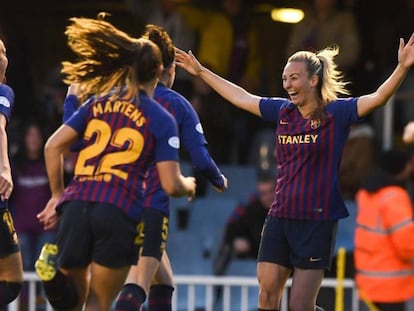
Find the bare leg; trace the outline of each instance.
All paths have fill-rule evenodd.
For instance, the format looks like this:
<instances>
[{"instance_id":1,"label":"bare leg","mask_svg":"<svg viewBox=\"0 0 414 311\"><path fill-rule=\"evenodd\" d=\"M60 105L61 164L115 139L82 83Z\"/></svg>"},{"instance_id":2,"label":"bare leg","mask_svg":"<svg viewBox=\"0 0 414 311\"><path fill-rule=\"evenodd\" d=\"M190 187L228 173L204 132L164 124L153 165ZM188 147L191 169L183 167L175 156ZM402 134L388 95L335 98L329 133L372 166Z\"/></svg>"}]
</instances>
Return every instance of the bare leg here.
<instances>
[{"instance_id":1,"label":"bare leg","mask_svg":"<svg viewBox=\"0 0 414 311\"><path fill-rule=\"evenodd\" d=\"M129 267L114 269L102 266L96 263L91 263L91 269L90 290L87 299L85 309L87 311L105 311L109 310L116 296L121 289L124 283L128 273Z\"/></svg>"},{"instance_id":2,"label":"bare leg","mask_svg":"<svg viewBox=\"0 0 414 311\"><path fill-rule=\"evenodd\" d=\"M139 264L136 266L136 284L137 284L145 290L146 294L148 294L151 283L160 265L160 261L153 257L145 256L140 256L139 260Z\"/></svg>"},{"instance_id":3,"label":"bare leg","mask_svg":"<svg viewBox=\"0 0 414 311\"><path fill-rule=\"evenodd\" d=\"M153 284L161 284L165 285L174 286L173 279L173 273L170 261L166 251L164 251L159 268L156 273L155 277L153 281Z\"/></svg>"},{"instance_id":4,"label":"bare leg","mask_svg":"<svg viewBox=\"0 0 414 311\"><path fill-rule=\"evenodd\" d=\"M23 282L23 268L21 255L20 251L15 253L9 255L9 256L2 258L0 258L0 280L10 282L14 282L19 283Z\"/></svg>"},{"instance_id":5,"label":"bare leg","mask_svg":"<svg viewBox=\"0 0 414 311\"><path fill-rule=\"evenodd\" d=\"M3 308L4 307L17 298L21 290L22 285L23 281L23 272L22 261L20 252L16 252L9 255L5 257L0 259L0 307Z\"/></svg>"},{"instance_id":6,"label":"bare leg","mask_svg":"<svg viewBox=\"0 0 414 311\"><path fill-rule=\"evenodd\" d=\"M257 266L257 274L259 285L259 309L265 309L274 310L279 308L280 303L283 292L286 282L290 275L291 269L282 266L274 263L266 262L259 262Z\"/></svg>"},{"instance_id":7,"label":"bare leg","mask_svg":"<svg viewBox=\"0 0 414 311\"><path fill-rule=\"evenodd\" d=\"M89 276L89 267L79 269L60 269L63 275L64 275L72 280L74 286L75 286L78 297L78 302L75 308L71 309L71 311L82 311L88 294Z\"/></svg>"},{"instance_id":8,"label":"bare leg","mask_svg":"<svg viewBox=\"0 0 414 311\"><path fill-rule=\"evenodd\" d=\"M315 306L317 297L323 278L324 274L324 270L320 269L320 270L303 269L295 268L292 281L292 288L290 294L290 299L289 304L290 310L295 311L314 311Z\"/></svg>"}]
</instances>

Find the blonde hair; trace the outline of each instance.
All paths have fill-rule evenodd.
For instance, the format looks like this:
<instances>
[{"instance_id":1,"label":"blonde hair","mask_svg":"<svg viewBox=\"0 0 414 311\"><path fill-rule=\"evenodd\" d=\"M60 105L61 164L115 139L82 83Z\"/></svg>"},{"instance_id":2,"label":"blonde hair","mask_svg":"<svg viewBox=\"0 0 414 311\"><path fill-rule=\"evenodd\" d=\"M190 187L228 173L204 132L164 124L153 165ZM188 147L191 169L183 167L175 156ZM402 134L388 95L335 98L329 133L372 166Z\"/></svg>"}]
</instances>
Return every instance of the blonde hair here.
<instances>
[{"instance_id":1,"label":"blonde hair","mask_svg":"<svg viewBox=\"0 0 414 311\"><path fill-rule=\"evenodd\" d=\"M68 45L79 58L76 62L63 61L61 72L66 75L64 82L68 84L79 84L83 87L81 97L85 98L91 94L102 95L112 92L113 97L118 96L124 88L136 95L138 82L143 83L150 81L156 77L158 68L162 65L161 56L158 47L149 40L133 38L106 21L86 18L70 18L72 24L68 26L65 32L68 38Z\"/></svg>"},{"instance_id":2,"label":"blonde hair","mask_svg":"<svg viewBox=\"0 0 414 311\"><path fill-rule=\"evenodd\" d=\"M318 90L320 99L323 106L324 106L328 103L337 99L339 94L348 95L351 93L347 89L349 82L344 81L343 73L338 69L334 59L339 53L339 47L335 45L336 46L329 47L315 53L308 51L300 51L295 53L289 57L288 62L305 62L309 76L317 75L319 77Z\"/></svg>"}]
</instances>

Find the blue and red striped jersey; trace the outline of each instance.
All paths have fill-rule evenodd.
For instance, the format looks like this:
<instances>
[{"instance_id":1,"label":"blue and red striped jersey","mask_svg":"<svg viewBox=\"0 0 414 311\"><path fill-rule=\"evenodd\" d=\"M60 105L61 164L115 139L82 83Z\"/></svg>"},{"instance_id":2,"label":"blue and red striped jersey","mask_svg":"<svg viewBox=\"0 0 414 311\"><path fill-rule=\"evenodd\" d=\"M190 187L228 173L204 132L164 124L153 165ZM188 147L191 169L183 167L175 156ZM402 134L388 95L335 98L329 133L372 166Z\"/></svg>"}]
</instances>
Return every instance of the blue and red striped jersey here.
<instances>
[{"instance_id":1,"label":"blue and red striped jersey","mask_svg":"<svg viewBox=\"0 0 414 311\"><path fill-rule=\"evenodd\" d=\"M278 172L274 203L269 211L269 216L291 219L322 220L335 219L347 217L348 213L341 194L338 173L342 152L348 136L351 125L359 120L357 112L357 98L339 99L328 104L325 109L325 117L321 120L306 119L302 117L296 106L287 99L279 98L262 98L260 102L260 109L263 120L276 122L276 148Z\"/></svg>"},{"instance_id":2,"label":"blue and red striped jersey","mask_svg":"<svg viewBox=\"0 0 414 311\"><path fill-rule=\"evenodd\" d=\"M159 83L155 90L154 99L163 107L173 115L176 120L178 126L181 144L184 148L192 157L193 162L202 161L209 162L203 166L208 167L207 171L215 178L222 181L221 173L214 162L209 156L205 157L199 157L194 160L192 154L196 154L194 151L205 147L207 143L203 133L203 130L198 116L189 101L180 94L160 83ZM160 183L158 172L155 165L149 168L148 177L146 183L147 185L145 195L145 207L157 209L167 215L169 214L169 196L163 190Z\"/></svg>"},{"instance_id":3,"label":"blue and red striped jersey","mask_svg":"<svg viewBox=\"0 0 414 311\"><path fill-rule=\"evenodd\" d=\"M89 101L81 106L65 123L77 131L82 138L83 143L75 165L74 178L65 190L62 196L62 202L69 200L76 200L111 203L119 207L135 220L139 220L140 215L144 202L144 182L149 167L154 163L162 161L178 161L179 142L177 125L174 118L156 102L141 91L138 101L111 100L104 98Z\"/></svg>"},{"instance_id":4,"label":"blue and red striped jersey","mask_svg":"<svg viewBox=\"0 0 414 311\"><path fill-rule=\"evenodd\" d=\"M8 85L0 83L0 113L4 115L8 123L10 119L14 103L14 93L13 91ZM4 209L7 208L7 200L3 202L0 198L0 209Z\"/></svg>"}]
</instances>

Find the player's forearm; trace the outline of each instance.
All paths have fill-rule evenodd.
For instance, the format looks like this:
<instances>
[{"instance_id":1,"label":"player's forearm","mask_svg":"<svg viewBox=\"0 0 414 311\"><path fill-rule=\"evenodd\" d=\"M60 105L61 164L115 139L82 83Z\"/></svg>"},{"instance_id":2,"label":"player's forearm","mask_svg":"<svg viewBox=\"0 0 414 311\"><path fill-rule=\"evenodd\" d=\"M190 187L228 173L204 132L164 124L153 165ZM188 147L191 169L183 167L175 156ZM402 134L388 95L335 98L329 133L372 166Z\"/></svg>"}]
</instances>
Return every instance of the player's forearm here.
<instances>
[{"instance_id":1,"label":"player's forearm","mask_svg":"<svg viewBox=\"0 0 414 311\"><path fill-rule=\"evenodd\" d=\"M202 67L199 73L199 77L201 78L211 87L219 94L228 101L234 105L253 114L260 116L259 105L260 97L251 94L244 89L237 85L225 79L211 71L206 67Z\"/></svg>"},{"instance_id":2,"label":"player's forearm","mask_svg":"<svg viewBox=\"0 0 414 311\"><path fill-rule=\"evenodd\" d=\"M48 141L45 146L45 160L47 172L49 180L49 184L52 196L60 196L64 189L63 174L63 154L61 150L57 146L53 144L53 141Z\"/></svg>"},{"instance_id":3,"label":"player's forearm","mask_svg":"<svg viewBox=\"0 0 414 311\"><path fill-rule=\"evenodd\" d=\"M211 157L207 150L206 146L201 146L190 151L191 160L195 170L203 174L209 181L214 186L219 189L222 189L224 186L224 181L221 173L219 169L214 161Z\"/></svg>"},{"instance_id":4,"label":"player's forearm","mask_svg":"<svg viewBox=\"0 0 414 311\"><path fill-rule=\"evenodd\" d=\"M4 127L0 127L0 169L2 173L11 174L10 164L8 154L8 140L6 131Z\"/></svg>"}]
</instances>

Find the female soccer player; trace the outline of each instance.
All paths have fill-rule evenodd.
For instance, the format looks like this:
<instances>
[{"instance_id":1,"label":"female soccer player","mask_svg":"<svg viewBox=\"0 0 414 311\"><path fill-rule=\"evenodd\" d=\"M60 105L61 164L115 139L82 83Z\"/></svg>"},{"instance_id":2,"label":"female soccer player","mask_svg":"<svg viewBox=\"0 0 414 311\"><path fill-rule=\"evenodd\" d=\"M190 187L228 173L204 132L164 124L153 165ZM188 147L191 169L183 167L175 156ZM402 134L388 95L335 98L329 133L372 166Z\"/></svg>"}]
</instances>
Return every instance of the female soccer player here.
<instances>
[{"instance_id":1,"label":"female soccer player","mask_svg":"<svg viewBox=\"0 0 414 311\"><path fill-rule=\"evenodd\" d=\"M325 269L330 269L338 219L349 216L341 195L338 178L338 169L342 152L351 125L374 110L386 104L387 100L394 94L414 62L414 33L406 43L400 38L398 53L398 63L392 74L375 92L359 97L339 99L338 94L348 94L341 72L337 70L334 58L340 51L337 47L326 49L319 52L299 51L288 58L282 74L283 86L289 98L266 98L254 95L217 75L200 64L191 52L177 51L177 65L200 77L226 99L234 105L266 120L276 122L276 146L278 158L278 174L274 201L264 225L258 259L257 271L259 286L259 310L278 310L282 294L288 277L293 273L293 281L290 293L289 309L295 311L314 311L317 296L323 277Z\"/></svg>"},{"instance_id":2,"label":"female soccer player","mask_svg":"<svg viewBox=\"0 0 414 311\"><path fill-rule=\"evenodd\" d=\"M56 245L46 244L36 264L36 271L42 280L48 300L55 309L88 310L108 310L124 282L130 266L137 261L137 225L142 215L144 180L148 168L155 162L160 175L161 184L164 190L171 195L178 196L188 195L191 199L195 194L195 179L181 175L178 160L179 141L176 123L172 116L151 99L163 66L158 47L149 40L132 38L106 21L83 18L73 18L66 31L69 47L79 56L76 62L64 62L62 71L66 76L65 82L69 84L80 83L82 92L80 98L91 96L49 139L45 147L45 155L52 196L39 218L46 229L54 226L59 221ZM62 171L62 156L79 138L83 142L75 166L74 177L69 186L64 190Z\"/></svg>"},{"instance_id":3,"label":"female soccer player","mask_svg":"<svg viewBox=\"0 0 414 311\"><path fill-rule=\"evenodd\" d=\"M161 186L158 172L155 165L150 168L146 182L145 201L143 219L139 229L143 231L143 238L141 242L141 253L137 265L132 266L125 285L119 295L114 310L138 310L149 293L148 305L149 311L162 311L171 310L171 299L173 291L173 281L172 268L165 249L168 233L169 205L169 199L168 195ZM152 41L160 48L164 69L159 82L155 90L154 98L175 117L179 128L180 141L185 149L190 155L194 168L203 174L219 192L227 189L227 179L223 176L208 152L207 145L198 116L189 102L181 95L171 89L175 78L175 48L167 32L157 25L147 25L143 37ZM156 275L155 284L150 287L151 282Z\"/></svg>"},{"instance_id":4,"label":"female soccer player","mask_svg":"<svg viewBox=\"0 0 414 311\"><path fill-rule=\"evenodd\" d=\"M13 184L8 153L8 140L6 131L6 127L10 117L14 101L14 92L6 83L5 73L8 65L8 59L6 55L6 49L2 40L0 40L0 212L1 216L0 221L0 308L12 302L19 295L23 280L23 270L21 254L18 244L18 238L13 223L12 217L8 209L8 201L13 189Z\"/></svg>"}]
</instances>

